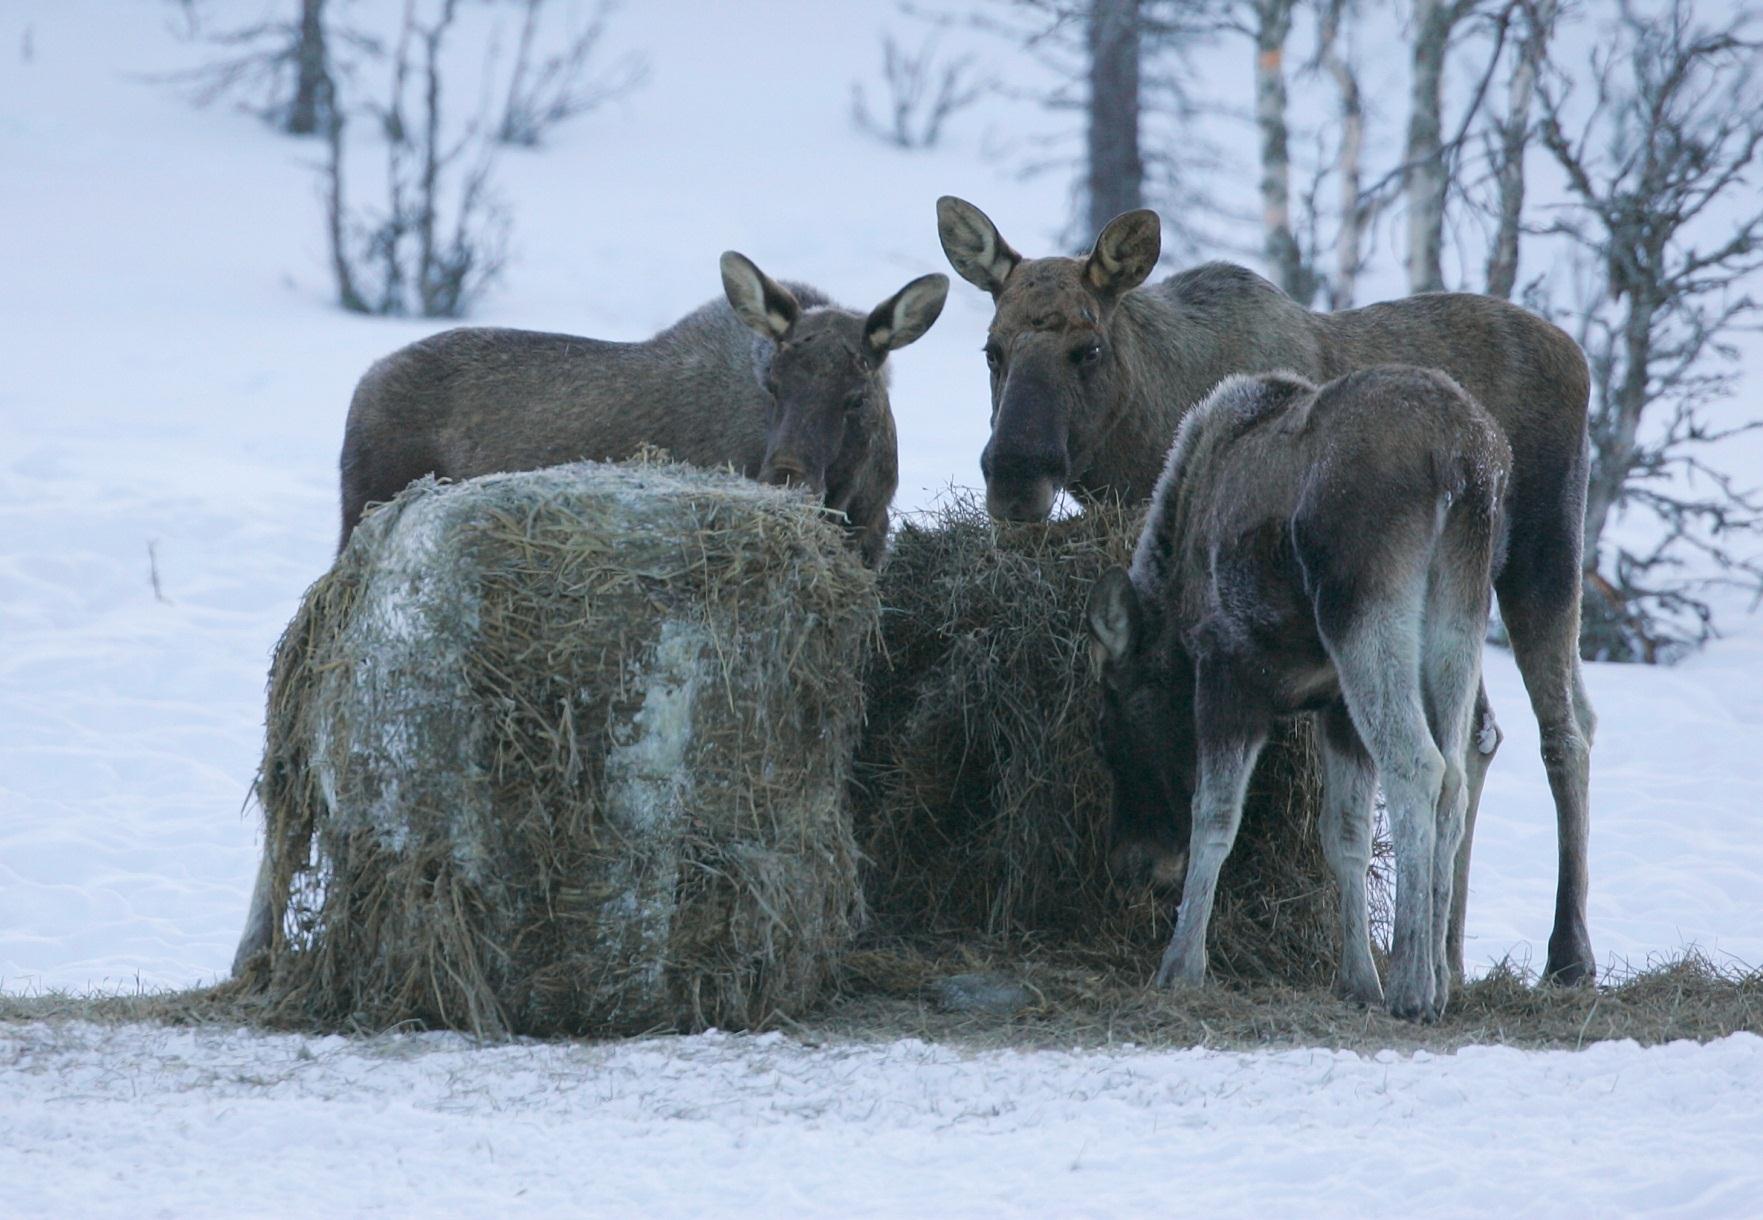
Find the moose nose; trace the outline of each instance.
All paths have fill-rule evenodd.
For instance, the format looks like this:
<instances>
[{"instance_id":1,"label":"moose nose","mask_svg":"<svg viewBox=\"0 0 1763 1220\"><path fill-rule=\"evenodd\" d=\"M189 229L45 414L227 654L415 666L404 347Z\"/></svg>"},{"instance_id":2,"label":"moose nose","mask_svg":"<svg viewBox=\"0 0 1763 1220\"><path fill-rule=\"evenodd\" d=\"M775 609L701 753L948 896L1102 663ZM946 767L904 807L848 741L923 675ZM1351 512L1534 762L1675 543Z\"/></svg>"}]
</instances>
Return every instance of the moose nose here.
<instances>
[{"instance_id":1,"label":"moose nose","mask_svg":"<svg viewBox=\"0 0 1763 1220\"><path fill-rule=\"evenodd\" d=\"M998 449L989 446L982 455L982 471L986 480L988 510L995 519L1021 521L1042 521L1048 517L1058 490L1065 482L1067 471L1065 455L1057 450Z\"/></svg>"}]
</instances>

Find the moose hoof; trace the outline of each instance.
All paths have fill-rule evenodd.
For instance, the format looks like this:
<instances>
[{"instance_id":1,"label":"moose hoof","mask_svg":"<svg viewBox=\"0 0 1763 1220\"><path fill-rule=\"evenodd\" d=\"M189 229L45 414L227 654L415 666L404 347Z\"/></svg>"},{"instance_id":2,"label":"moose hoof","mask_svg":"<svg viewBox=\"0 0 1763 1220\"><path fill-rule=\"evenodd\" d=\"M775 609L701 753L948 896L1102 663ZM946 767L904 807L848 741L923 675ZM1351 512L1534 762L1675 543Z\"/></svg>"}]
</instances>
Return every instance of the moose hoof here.
<instances>
[{"instance_id":1,"label":"moose hoof","mask_svg":"<svg viewBox=\"0 0 1763 1220\"><path fill-rule=\"evenodd\" d=\"M1582 930L1563 936L1559 935L1551 936L1547 961L1544 977L1546 981L1563 986L1592 985L1596 980L1596 966L1588 938Z\"/></svg>"},{"instance_id":2,"label":"moose hoof","mask_svg":"<svg viewBox=\"0 0 1763 1220\"><path fill-rule=\"evenodd\" d=\"M1368 980L1340 980L1336 986L1336 993L1344 1000L1370 1008L1383 1006L1385 998L1380 983L1374 977Z\"/></svg>"},{"instance_id":3,"label":"moose hoof","mask_svg":"<svg viewBox=\"0 0 1763 1220\"><path fill-rule=\"evenodd\" d=\"M1163 990L1177 990L1202 987L1204 983L1204 963L1196 969L1171 955L1166 955L1159 967L1154 979L1154 987Z\"/></svg>"},{"instance_id":4,"label":"moose hoof","mask_svg":"<svg viewBox=\"0 0 1763 1220\"><path fill-rule=\"evenodd\" d=\"M1437 1020L1438 1014L1430 1002L1406 1001L1391 1000L1388 1007L1390 1015L1398 1019L1420 1024L1431 1024Z\"/></svg>"},{"instance_id":5,"label":"moose hoof","mask_svg":"<svg viewBox=\"0 0 1763 1220\"><path fill-rule=\"evenodd\" d=\"M1421 1023L1430 1023L1438 1018L1439 1008L1429 973L1419 978L1393 983L1388 994L1388 1010L1394 1018Z\"/></svg>"}]
</instances>

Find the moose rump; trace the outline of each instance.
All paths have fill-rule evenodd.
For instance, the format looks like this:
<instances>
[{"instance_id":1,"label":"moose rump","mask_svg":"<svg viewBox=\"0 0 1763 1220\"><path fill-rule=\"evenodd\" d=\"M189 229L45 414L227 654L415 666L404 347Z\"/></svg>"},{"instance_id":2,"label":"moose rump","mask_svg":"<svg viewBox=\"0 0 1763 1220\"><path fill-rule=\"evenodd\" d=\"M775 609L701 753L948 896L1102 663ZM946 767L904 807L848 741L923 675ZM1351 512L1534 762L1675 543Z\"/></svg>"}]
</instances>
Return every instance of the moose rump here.
<instances>
[{"instance_id":1,"label":"moose rump","mask_svg":"<svg viewBox=\"0 0 1763 1220\"><path fill-rule=\"evenodd\" d=\"M1449 377L1435 371L1387 365L1316 387L1290 373L1230 377L1184 420L1160 481L1130 570L1107 573L1093 592L1088 621L1103 658L1102 740L1121 802L1167 802L1173 809L1120 808L1122 822L1173 816L1189 848L1177 928L1157 975L1160 985L1204 980L1206 937L1219 870L1233 843L1250 772L1277 719L1298 714L1320 715L1324 781L1322 835L1340 891L1342 992L1369 1004L1385 998L1370 951L1366 898L1373 789L1381 777L1389 803L1397 876L1389 1009L1402 1018L1433 1019L1444 1009L1451 981L1446 936L1469 793L1465 769L1489 606L1489 582L1503 551L1501 505L1511 464L1510 447L1492 418Z\"/></svg>"}]
</instances>

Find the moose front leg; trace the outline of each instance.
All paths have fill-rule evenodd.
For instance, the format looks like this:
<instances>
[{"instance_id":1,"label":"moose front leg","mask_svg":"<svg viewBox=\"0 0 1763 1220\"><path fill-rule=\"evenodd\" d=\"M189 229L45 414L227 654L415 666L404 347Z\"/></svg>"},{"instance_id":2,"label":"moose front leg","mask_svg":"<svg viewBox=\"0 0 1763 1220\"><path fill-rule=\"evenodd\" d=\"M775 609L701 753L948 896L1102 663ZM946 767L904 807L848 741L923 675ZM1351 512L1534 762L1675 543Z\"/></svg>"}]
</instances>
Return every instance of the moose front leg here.
<instances>
[{"instance_id":1,"label":"moose front leg","mask_svg":"<svg viewBox=\"0 0 1763 1220\"><path fill-rule=\"evenodd\" d=\"M1267 735L1267 726L1231 726L1222 716L1212 720L1203 694L1196 702L1199 767L1198 782L1193 802L1188 868L1174 935L1164 954L1155 980L1158 987L1204 983L1207 964L1207 936L1219 872L1232 847L1239 826L1247 784Z\"/></svg>"}]
</instances>

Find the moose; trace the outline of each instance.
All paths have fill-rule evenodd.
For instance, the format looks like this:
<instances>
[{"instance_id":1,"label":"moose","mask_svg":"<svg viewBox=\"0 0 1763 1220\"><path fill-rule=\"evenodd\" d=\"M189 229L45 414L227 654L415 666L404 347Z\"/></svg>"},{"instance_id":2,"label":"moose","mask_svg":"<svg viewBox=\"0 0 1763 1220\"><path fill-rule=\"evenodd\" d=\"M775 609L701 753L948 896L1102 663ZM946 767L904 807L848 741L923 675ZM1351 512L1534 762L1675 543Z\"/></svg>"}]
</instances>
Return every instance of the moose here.
<instances>
[{"instance_id":1,"label":"moose","mask_svg":"<svg viewBox=\"0 0 1763 1220\"><path fill-rule=\"evenodd\" d=\"M764 483L802 487L845 516L855 545L871 567L883 556L897 477L897 439L887 391L886 356L922 336L941 314L949 283L942 273L918 277L866 315L839 308L811 286L775 282L744 256L731 250L720 257L725 298L711 301L648 340L626 343L515 329L456 328L409 345L374 364L358 383L349 411L341 455L341 551L369 502L389 500L412 480L429 474L459 479L495 472L528 470L582 459L619 460L652 445L681 460L706 467L730 464Z\"/></svg>"},{"instance_id":2,"label":"moose","mask_svg":"<svg viewBox=\"0 0 1763 1220\"><path fill-rule=\"evenodd\" d=\"M1233 844L1252 767L1277 718L1298 714L1317 715L1324 781L1321 834L1340 891L1341 991L1368 1005L1384 1001L1368 933L1366 881L1371 855L1373 788L1382 779L1397 865L1389 1008L1396 1017L1432 1021L1444 1011L1452 984L1445 939L1469 794L1465 768L1489 609L1489 584L1502 550L1502 504L1512 456L1505 437L1488 413L1442 372L1392 365L1346 375L1319 388L1295 374L1231 375L1184 417L1151 502L1130 570L1113 568L1093 587L1087 617L1103 665L1100 737L1120 803L1141 807L1134 816L1174 809L1190 845L1176 929L1156 977L1159 985L1204 981L1207 933L1219 870Z\"/></svg>"},{"instance_id":3,"label":"moose","mask_svg":"<svg viewBox=\"0 0 1763 1220\"><path fill-rule=\"evenodd\" d=\"M1582 538L1587 469L1588 368L1576 344L1561 329L1506 301L1474 294L1434 293L1332 313L1312 312L1248 269L1213 261L1142 288L1161 255L1159 218L1148 209L1124 213L1105 226L1087 257L1023 259L984 213L966 201L945 195L937 203L940 242L956 273L993 296L995 309L984 349L991 372L991 436L981 455L989 512L1003 519L1044 520L1061 488L1082 499L1112 496L1138 503L1150 497L1181 418L1230 374L1289 370L1319 383L1383 363L1442 369L1488 410L1509 440L1514 462L1503 508L1510 527L1509 552L1493 588L1541 733L1541 752L1558 814L1558 888L1544 976L1567 985L1592 981L1596 969L1586 923L1589 756L1596 721L1583 687L1578 655ZM1450 960L1461 974L1469 850L1482 784L1500 736L1484 691L1477 690L1475 739L1467 759L1469 801L1450 924ZM1169 872L1167 830L1117 822L1115 832ZM1369 512L1363 527L1381 525Z\"/></svg>"}]
</instances>

